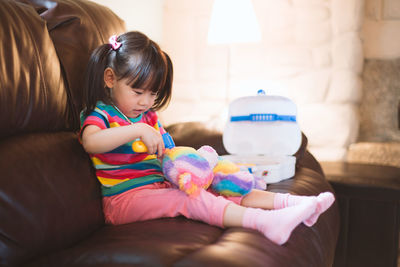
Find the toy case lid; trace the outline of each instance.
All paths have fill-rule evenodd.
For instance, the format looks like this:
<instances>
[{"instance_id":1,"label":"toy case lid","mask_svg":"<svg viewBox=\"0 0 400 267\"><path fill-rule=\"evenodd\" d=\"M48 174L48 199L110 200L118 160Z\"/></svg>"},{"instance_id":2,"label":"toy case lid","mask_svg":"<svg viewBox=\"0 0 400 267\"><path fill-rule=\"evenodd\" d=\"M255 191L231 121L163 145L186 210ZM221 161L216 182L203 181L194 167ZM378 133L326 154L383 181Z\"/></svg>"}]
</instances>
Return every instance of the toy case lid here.
<instances>
[{"instance_id":1,"label":"toy case lid","mask_svg":"<svg viewBox=\"0 0 400 267\"><path fill-rule=\"evenodd\" d=\"M295 104L289 99L283 96L267 95L261 89L256 96L252 96L242 97L235 100L229 105L228 121L223 133L223 143L225 148L230 154L243 155L270 155L283 156L292 155L297 152L301 144L301 133L300 128L297 122L297 109Z\"/></svg>"}]
</instances>

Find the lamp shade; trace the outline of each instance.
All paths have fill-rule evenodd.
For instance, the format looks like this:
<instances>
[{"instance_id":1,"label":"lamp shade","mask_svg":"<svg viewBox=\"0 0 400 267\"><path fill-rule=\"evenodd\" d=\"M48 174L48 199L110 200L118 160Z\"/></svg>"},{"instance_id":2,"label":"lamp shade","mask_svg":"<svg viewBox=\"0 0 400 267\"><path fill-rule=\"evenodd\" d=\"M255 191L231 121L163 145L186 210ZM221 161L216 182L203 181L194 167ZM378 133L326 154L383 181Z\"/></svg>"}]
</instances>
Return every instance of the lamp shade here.
<instances>
[{"instance_id":1,"label":"lamp shade","mask_svg":"<svg viewBox=\"0 0 400 267\"><path fill-rule=\"evenodd\" d=\"M242 43L257 42L261 40L261 32L251 0L215 0L213 5L211 17L208 34L208 44L219 44Z\"/></svg>"}]
</instances>

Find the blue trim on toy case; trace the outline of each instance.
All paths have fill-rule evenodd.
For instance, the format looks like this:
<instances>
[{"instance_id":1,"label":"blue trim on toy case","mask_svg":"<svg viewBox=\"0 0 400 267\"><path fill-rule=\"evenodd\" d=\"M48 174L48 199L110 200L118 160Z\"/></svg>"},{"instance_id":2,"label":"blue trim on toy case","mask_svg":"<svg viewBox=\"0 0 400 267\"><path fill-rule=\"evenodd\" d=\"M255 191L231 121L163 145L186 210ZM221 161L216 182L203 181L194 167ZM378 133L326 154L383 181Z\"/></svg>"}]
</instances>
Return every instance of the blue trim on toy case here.
<instances>
[{"instance_id":1,"label":"blue trim on toy case","mask_svg":"<svg viewBox=\"0 0 400 267\"><path fill-rule=\"evenodd\" d=\"M296 116L287 115L269 114L249 114L251 115L243 116L232 116L230 119L231 122L245 121L260 122L264 122L281 121L296 122Z\"/></svg>"}]
</instances>

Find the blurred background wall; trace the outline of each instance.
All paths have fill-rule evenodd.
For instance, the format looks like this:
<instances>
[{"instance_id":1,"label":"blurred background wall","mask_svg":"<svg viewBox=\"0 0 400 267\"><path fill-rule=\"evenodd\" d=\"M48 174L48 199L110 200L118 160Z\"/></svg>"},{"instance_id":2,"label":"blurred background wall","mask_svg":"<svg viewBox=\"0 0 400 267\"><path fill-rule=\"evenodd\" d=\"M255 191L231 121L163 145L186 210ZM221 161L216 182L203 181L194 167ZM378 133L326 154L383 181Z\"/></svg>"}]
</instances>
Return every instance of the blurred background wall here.
<instances>
[{"instance_id":1,"label":"blurred background wall","mask_svg":"<svg viewBox=\"0 0 400 267\"><path fill-rule=\"evenodd\" d=\"M97 2L108 6L126 21L128 30L140 30L159 43L172 58L175 70L173 98L169 107L160 114L166 125L184 121L200 121L211 127L222 131L227 117L227 103L238 97L255 94L258 89L263 89L269 94L283 95L292 99L297 104L300 127L308 137L310 151L320 160L369 160L380 151L392 159L400 155L400 137L398 113L400 97L400 0L252 0L263 38L259 43L214 45L207 44L207 36L213 0L151 0L145 1L97 0ZM371 155L366 159L361 158L367 151ZM398 164L390 160L386 164Z\"/></svg>"}]
</instances>

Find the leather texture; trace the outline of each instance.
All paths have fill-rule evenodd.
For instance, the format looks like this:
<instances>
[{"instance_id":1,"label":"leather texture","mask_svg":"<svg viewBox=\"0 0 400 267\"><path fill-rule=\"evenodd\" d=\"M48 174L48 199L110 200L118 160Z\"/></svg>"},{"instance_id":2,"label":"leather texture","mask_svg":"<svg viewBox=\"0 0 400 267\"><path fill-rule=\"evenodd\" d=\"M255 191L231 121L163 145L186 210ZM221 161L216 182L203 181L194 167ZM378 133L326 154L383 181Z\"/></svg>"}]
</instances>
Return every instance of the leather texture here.
<instances>
[{"instance_id":1,"label":"leather texture","mask_svg":"<svg viewBox=\"0 0 400 267\"><path fill-rule=\"evenodd\" d=\"M29 2L34 5L42 19L46 21L48 31L57 53L68 87L70 128L74 130L79 129L79 112L83 107L82 101L83 97L82 86L84 82L84 75L87 62L92 51L101 44L106 43L111 35L125 32L125 23L109 9L90 1L63 0L61 1L33 0Z\"/></svg>"},{"instance_id":2,"label":"leather texture","mask_svg":"<svg viewBox=\"0 0 400 267\"><path fill-rule=\"evenodd\" d=\"M107 8L86 0L28 1L0 0L0 123L0 169L0 266L308 266L332 266L339 229L339 211L335 203L311 229L302 224L294 230L289 241L283 246L276 245L256 231L240 228L223 229L180 217L160 219L117 226L104 225L100 188L89 158L79 143L76 132L79 127L78 114L82 107L82 86L86 63L92 50L100 44L106 42L109 36L125 31L124 22ZM316 195L323 191L332 191L321 170L319 164L307 150L307 139L303 135L303 145L296 155L298 162L295 177L270 186L268 190L276 192L289 192L302 195ZM224 154L221 134L196 123L185 123L167 127L177 144L198 147L205 144L215 147L220 154Z\"/></svg>"},{"instance_id":3,"label":"leather texture","mask_svg":"<svg viewBox=\"0 0 400 267\"><path fill-rule=\"evenodd\" d=\"M5 0L0 2L1 15L0 20L0 35L2 43L0 49L0 80L1 84L0 99L0 137L10 136L17 133L44 130L52 131L65 129L68 123L67 118L67 93L58 58L52 41L46 29L46 22L41 19L32 7Z\"/></svg>"},{"instance_id":4,"label":"leather texture","mask_svg":"<svg viewBox=\"0 0 400 267\"><path fill-rule=\"evenodd\" d=\"M0 222L0 262L9 259L18 262L23 262L33 256L44 255L73 245L79 240L88 236L104 224L102 210L99 185L95 179L84 179L95 175L90 165L90 160L77 140L75 133L63 132L57 133L40 133L20 135L2 140L0 144L0 168L4 170L0 190L0 213L2 218Z\"/></svg>"}]
</instances>

